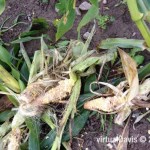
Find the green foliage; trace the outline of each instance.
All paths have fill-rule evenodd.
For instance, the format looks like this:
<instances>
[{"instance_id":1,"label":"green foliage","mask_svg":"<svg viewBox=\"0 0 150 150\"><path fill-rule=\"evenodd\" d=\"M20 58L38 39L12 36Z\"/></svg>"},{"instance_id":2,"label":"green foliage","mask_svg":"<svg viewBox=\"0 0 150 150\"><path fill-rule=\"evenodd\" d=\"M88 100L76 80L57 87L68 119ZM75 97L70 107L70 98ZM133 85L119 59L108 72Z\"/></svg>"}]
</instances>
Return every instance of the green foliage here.
<instances>
[{"instance_id":1,"label":"green foliage","mask_svg":"<svg viewBox=\"0 0 150 150\"><path fill-rule=\"evenodd\" d=\"M5 9L5 4L6 6L5 2L6 4L5 0L0 0L0 16L2 14Z\"/></svg>"},{"instance_id":2,"label":"green foliage","mask_svg":"<svg viewBox=\"0 0 150 150\"><path fill-rule=\"evenodd\" d=\"M60 19L61 20L57 19L54 21L54 25L57 27L56 40L60 39L65 33L71 29L74 23L76 14L75 13L75 7L76 1L74 0L59 0L59 1L55 6L58 11L59 15L60 14L64 16ZM98 3L99 5L99 0L90 0L90 1L92 5L91 7L88 11L84 16L80 22L77 28L78 33L78 37L79 37L81 28L97 17L99 12L99 8Z\"/></svg>"},{"instance_id":3,"label":"green foliage","mask_svg":"<svg viewBox=\"0 0 150 150\"><path fill-rule=\"evenodd\" d=\"M97 17L96 18L98 22L99 27L103 29L106 29L107 25L109 22L113 22L115 20L114 17L107 15L100 15Z\"/></svg>"},{"instance_id":4,"label":"green foliage","mask_svg":"<svg viewBox=\"0 0 150 150\"><path fill-rule=\"evenodd\" d=\"M29 138L29 142L28 149L31 150L40 150L40 141L39 137L40 131L40 125L38 120L31 118L33 119L29 118L27 120L26 118L26 123L28 128L30 132Z\"/></svg>"},{"instance_id":5,"label":"green foliage","mask_svg":"<svg viewBox=\"0 0 150 150\"><path fill-rule=\"evenodd\" d=\"M98 16L99 11L99 7L98 6L93 4L86 14L84 16L80 22L78 26L77 31L80 33L81 28L93 20Z\"/></svg>"},{"instance_id":6,"label":"green foliage","mask_svg":"<svg viewBox=\"0 0 150 150\"><path fill-rule=\"evenodd\" d=\"M63 16L59 21L57 24L57 27L56 40L60 39L65 33L71 29L75 20L75 0L71 0L69 1L64 5L68 4L67 5L65 8L65 12Z\"/></svg>"},{"instance_id":7,"label":"green foliage","mask_svg":"<svg viewBox=\"0 0 150 150\"><path fill-rule=\"evenodd\" d=\"M134 48L132 49L131 49L130 53L129 53L132 58L136 61L137 65L141 65L144 61L144 56L142 55L136 54L142 50L139 48Z\"/></svg>"},{"instance_id":8,"label":"green foliage","mask_svg":"<svg viewBox=\"0 0 150 150\"><path fill-rule=\"evenodd\" d=\"M150 15L149 17L150 11L150 1L146 0L127 0L127 4L131 15L132 20L134 21L142 35L146 42L149 48L150 46L150 30L145 21L145 19L148 21L150 21Z\"/></svg>"}]
</instances>

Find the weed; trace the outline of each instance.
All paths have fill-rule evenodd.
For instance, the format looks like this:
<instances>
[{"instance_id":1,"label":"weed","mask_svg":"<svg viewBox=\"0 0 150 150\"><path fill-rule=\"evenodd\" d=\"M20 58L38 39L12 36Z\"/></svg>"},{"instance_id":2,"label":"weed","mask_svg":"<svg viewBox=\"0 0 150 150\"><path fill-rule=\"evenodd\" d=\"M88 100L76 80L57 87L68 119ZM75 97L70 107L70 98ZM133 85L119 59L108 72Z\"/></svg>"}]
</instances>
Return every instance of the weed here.
<instances>
[{"instance_id":1,"label":"weed","mask_svg":"<svg viewBox=\"0 0 150 150\"><path fill-rule=\"evenodd\" d=\"M96 18L98 22L99 27L103 29L106 29L108 23L112 22L116 19L114 17L107 15L100 15L97 17Z\"/></svg>"}]
</instances>

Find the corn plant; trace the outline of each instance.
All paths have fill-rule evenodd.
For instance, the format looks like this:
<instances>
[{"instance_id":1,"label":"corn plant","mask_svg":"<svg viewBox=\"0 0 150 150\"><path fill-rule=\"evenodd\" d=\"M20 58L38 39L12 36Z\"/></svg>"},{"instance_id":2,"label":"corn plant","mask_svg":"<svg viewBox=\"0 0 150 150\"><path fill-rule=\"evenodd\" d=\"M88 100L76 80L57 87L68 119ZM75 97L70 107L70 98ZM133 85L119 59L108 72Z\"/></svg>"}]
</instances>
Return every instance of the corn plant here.
<instances>
[{"instance_id":1,"label":"corn plant","mask_svg":"<svg viewBox=\"0 0 150 150\"><path fill-rule=\"evenodd\" d=\"M20 67L17 69L12 62L12 58L5 48L1 46L1 51L0 60L2 61L0 69L1 73L0 78L1 84L0 88L2 94L6 94L17 108L14 116L12 122L9 121L12 116L1 125L0 131L2 131L0 145L2 149L6 148L11 149L19 149L20 145L22 148L25 144L30 149L41 149L39 148L45 146L45 139L40 146L39 135L40 130L39 121L35 118L39 118L48 124L54 133L53 139L51 142L49 147L54 150L59 149L61 144L62 138L64 139L63 135L69 119L73 120L76 113L76 107L78 98L79 98L81 86L81 76L85 76L89 75L93 73L93 68L96 64L100 64L104 61L110 61L115 57L115 52L107 52L100 56L96 56L96 51L94 50L88 51L88 46L91 40L92 36L94 32L94 26L92 32L85 44L80 41L70 41L69 45L61 46L57 48L49 48L44 41L43 35L41 38L41 50L35 52L32 63L26 52L21 39L19 39L20 45L20 50L25 61L26 71L23 71L30 73L24 82L22 72L17 71ZM62 105L63 109L58 111L61 112L61 117L57 117L57 109L56 105ZM7 64L9 68L9 72L3 65L3 63ZM88 113L84 111L83 115L88 115ZM6 123L10 124L4 129ZM65 138L69 140L67 135ZM27 129L31 132L29 134ZM49 104L52 107L48 107ZM85 121L82 123L85 124Z\"/></svg>"},{"instance_id":2,"label":"corn plant","mask_svg":"<svg viewBox=\"0 0 150 150\"><path fill-rule=\"evenodd\" d=\"M127 0L127 4L131 15L132 20L134 21L142 35L145 40L147 45L148 45L149 48L150 46L150 31L148 26L145 21L148 21L149 23L150 19L150 2L147 0Z\"/></svg>"}]
</instances>

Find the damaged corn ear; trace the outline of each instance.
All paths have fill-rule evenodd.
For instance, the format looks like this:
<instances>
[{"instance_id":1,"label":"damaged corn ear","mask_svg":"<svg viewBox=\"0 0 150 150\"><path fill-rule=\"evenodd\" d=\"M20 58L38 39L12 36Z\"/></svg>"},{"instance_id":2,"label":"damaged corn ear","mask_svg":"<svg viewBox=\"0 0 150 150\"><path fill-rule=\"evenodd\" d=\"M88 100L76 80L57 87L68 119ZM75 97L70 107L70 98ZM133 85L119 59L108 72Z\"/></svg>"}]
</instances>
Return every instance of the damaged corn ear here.
<instances>
[{"instance_id":1,"label":"damaged corn ear","mask_svg":"<svg viewBox=\"0 0 150 150\"><path fill-rule=\"evenodd\" d=\"M107 83L104 84L102 84L107 86L113 90L114 96L102 97L85 103L84 106L85 109L95 110L107 113L117 113L117 117L114 122L120 125L123 125L123 123L131 113L131 109L135 107L132 103L131 100L138 97L139 91L139 82L137 70L135 61L126 53L120 49L119 48L119 53L120 55L123 68L125 76L129 85L129 89L128 89L125 91L123 91L127 85L125 81L121 82L115 89L114 86ZM99 82L100 85L103 82ZM149 88L146 89L149 90ZM130 65L129 63L130 61ZM112 86L113 88L111 88ZM142 87L141 88L142 90Z\"/></svg>"},{"instance_id":2,"label":"damaged corn ear","mask_svg":"<svg viewBox=\"0 0 150 150\"><path fill-rule=\"evenodd\" d=\"M4 84L15 92L18 93L20 92L20 88L18 83L16 79L1 65L0 66L0 79L3 83L4 81Z\"/></svg>"},{"instance_id":3,"label":"damaged corn ear","mask_svg":"<svg viewBox=\"0 0 150 150\"><path fill-rule=\"evenodd\" d=\"M36 83L32 83L30 84L26 87L26 88L19 96L19 100L20 102L23 101L21 102L29 103L36 99L37 97L44 93L44 86L41 84Z\"/></svg>"},{"instance_id":4,"label":"damaged corn ear","mask_svg":"<svg viewBox=\"0 0 150 150\"><path fill-rule=\"evenodd\" d=\"M23 93L20 94L20 101L20 105L19 110L22 115L27 116L35 116L41 113L43 109L44 106L50 103L58 103L60 102L69 96L70 96L71 93L75 83L77 79L76 75L72 72L70 74L70 78L59 81L55 87L51 88L50 89L46 91L45 89L46 87L40 85L39 87L36 83L34 83L30 84Z\"/></svg>"},{"instance_id":5,"label":"damaged corn ear","mask_svg":"<svg viewBox=\"0 0 150 150\"><path fill-rule=\"evenodd\" d=\"M58 102L62 100L68 96L69 96L71 92L75 82L73 81L75 80L70 79L67 79L59 81L57 86L53 88L52 88L43 95L42 95L39 97L37 99L38 103L40 100L41 104L45 104L54 103Z\"/></svg>"},{"instance_id":6,"label":"damaged corn ear","mask_svg":"<svg viewBox=\"0 0 150 150\"><path fill-rule=\"evenodd\" d=\"M123 97L113 96L115 97L111 97L103 98L103 97L93 100L89 101L84 104L84 108L86 109L93 110L101 111L109 113L115 112L120 110L123 106L122 104L124 104L125 100Z\"/></svg>"}]
</instances>

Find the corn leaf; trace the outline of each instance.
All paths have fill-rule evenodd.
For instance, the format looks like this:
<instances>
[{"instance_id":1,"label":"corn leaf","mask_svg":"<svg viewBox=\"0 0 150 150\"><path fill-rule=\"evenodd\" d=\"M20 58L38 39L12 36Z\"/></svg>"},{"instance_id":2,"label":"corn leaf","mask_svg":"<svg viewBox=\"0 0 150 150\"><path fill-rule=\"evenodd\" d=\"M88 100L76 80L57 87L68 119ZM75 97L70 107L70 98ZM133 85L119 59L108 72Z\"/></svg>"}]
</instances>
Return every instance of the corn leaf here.
<instances>
[{"instance_id":1,"label":"corn leaf","mask_svg":"<svg viewBox=\"0 0 150 150\"><path fill-rule=\"evenodd\" d=\"M72 137L74 137L78 135L85 125L85 123L86 123L90 113L90 112L85 110L81 113L79 114L81 115L76 116L73 121L72 130ZM63 143L64 141L68 141L70 139L69 128L69 123L66 127L67 130L65 130L63 135L62 139Z\"/></svg>"},{"instance_id":2,"label":"corn leaf","mask_svg":"<svg viewBox=\"0 0 150 150\"><path fill-rule=\"evenodd\" d=\"M94 55L92 58L92 56L88 58L83 60L77 64L71 69L74 71L76 71L82 73L86 69L92 65L100 64L104 62L104 61L107 62L108 62L114 59L115 55L115 53L109 52L107 53L102 55L98 57L94 57Z\"/></svg>"},{"instance_id":3,"label":"corn leaf","mask_svg":"<svg viewBox=\"0 0 150 150\"><path fill-rule=\"evenodd\" d=\"M68 1L66 0L59 0L58 4L57 2L55 6L58 10L58 13L62 15L67 11L68 5Z\"/></svg>"},{"instance_id":4,"label":"corn leaf","mask_svg":"<svg viewBox=\"0 0 150 150\"><path fill-rule=\"evenodd\" d=\"M40 132L39 127L40 123L35 119L28 118L27 120L26 118L26 123L30 133L29 136L29 142L28 149L31 150L40 150L40 141L39 136Z\"/></svg>"},{"instance_id":5,"label":"corn leaf","mask_svg":"<svg viewBox=\"0 0 150 150\"><path fill-rule=\"evenodd\" d=\"M2 14L5 9L6 4L5 1L6 0L0 0L0 16Z\"/></svg>"},{"instance_id":6,"label":"corn leaf","mask_svg":"<svg viewBox=\"0 0 150 150\"><path fill-rule=\"evenodd\" d=\"M20 42L20 49L26 63L29 70L30 70L31 66L31 63L26 51L22 42Z\"/></svg>"},{"instance_id":7,"label":"corn leaf","mask_svg":"<svg viewBox=\"0 0 150 150\"><path fill-rule=\"evenodd\" d=\"M77 30L79 33L80 35L80 32L81 28L90 22L95 19L99 12L99 7L95 5L92 5L91 7L82 19L79 24Z\"/></svg>"},{"instance_id":8,"label":"corn leaf","mask_svg":"<svg viewBox=\"0 0 150 150\"><path fill-rule=\"evenodd\" d=\"M72 134L73 138L75 136L77 136L84 126L89 116L90 112L85 110L82 113L74 118L74 123L72 124L74 124L72 128ZM56 130L54 129L50 131L45 137L41 143L41 149L47 150L51 150L52 145L54 140L56 136ZM67 125L66 124L66 129L63 134L62 140L63 142L67 142L70 138L69 129L69 121ZM80 121L80 125L79 123Z\"/></svg>"},{"instance_id":9,"label":"corn leaf","mask_svg":"<svg viewBox=\"0 0 150 150\"><path fill-rule=\"evenodd\" d=\"M40 63L41 51L39 51L41 50L37 51L34 53L34 57L32 62L30 71L28 83L31 83L32 78L36 75L40 68Z\"/></svg>"},{"instance_id":10,"label":"corn leaf","mask_svg":"<svg viewBox=\"0 0 150 150\"><path fill-rule=\"evenodd\" d=\"M0 122L4 122L8 120L12 117L14 116L15 112L14 112L10 110L7 110L0 113Z\"/></svg>"},{"instance_id":11,"label":"corn leaf","mask_svg":"<svg viewBox=\"0 0 150 150\"><path fill-rule=\"evenodd\" d=\"M135 127L134 128L135 124L137 124L139 122L146 116L150 113L150 110L145 113L137 117L133 124L134 129Z\"/></svg>"},{"instance_id":12,"label":"corn leaf","mask_svg":"<svg viewBox=\"0 0 150 150\"><path fill-rule=\"evenodd\" d=\"M38 37L33 37L27 36L29 37L23 37L19 39L12 41L11 44L17 44L21 42L23 43L26 42L33 40L37 40L41 38L40 36Z\"/></svg>"},{"instance_id":13,"label":"corn leaf","mask_svg":"<svg viewBox=\"0 0 150 150\"><path fill-rule=\"evenodd\" d=\"M20 75L19 71L14 68L11 62L11 56L9 52L2 46L0 44L0 60L5 63L11 68L11 72L13 76L17 79L21 78L20 77Z\"/></svg>"},{"instance_id":14,"label":"corn leaf","mask_svg":"<svg viewBox=\"0 0 150 150\"><path fill-rule=\"evenodd\" d=\"M150 63L147 64L143 67L138 70L139 76L139 78L140 80L147 76L149 73L150 75Z\"/></svg>"},{"instance_id":15,"label":"corn leaf","mask_svg":"<svg viewBox=\"0 0 150 150\"><path fill-rule=\"evenodd\" d=\"M54 129L50 131L45 137L41 143L41 150L51 150L51 148L56 136L56 130Z\"/></svg>"},{"instance_id":16,"label":"corn leaf","mask_svg":"<svg viewBox=\"0 0 150 150\"><path fill-rule=\"evenodd\" d=\"M95 81L96 81L97 77L96 79L96 74L93 74L89 76L86 78L86 81L84 87L84 93L86 93L90 92L90 88L89 88L91 83ZM97 88L96 87L98 86L94 85L92 87L93 90Z\"/></svg>"},{"instance_id":17,"label":"corn leaf","mask_svg":"<svg viewBox=\"0 0 150 150\"><path fill-rule=\"evenodd\" d=\"M141 49L142 50L146 49L145 42L144 44L144 40L127 39L123 38L108 38L108 39L101 41L100 46L99 44L99 48L104 49L111 49L119 47L122 48L134 48L136 47Z\"/></svg>"},{"instance_id":18,"label":"corn leaf","mask_svg":"<svg viewBox=\"0 0 150 150\"><path fill-rule=\"evenodd\" d=\"M75 0L71 0L67 2L70 4L68 4L69 6L67 11L61 19L58 24L57 29L56 37L56 41L61 38L64 34L72 28L75 18L75 10L74 6Z\"/></svg>"},{"instance_id":19,"label":"corn leaf","mask_svg":"<svg viewBox=\"0 0 150 150\"><path fill-rule=\"evenodd\" d=\"M4 84L5 85L17 93L21 92L20 91L19 83L17 81L2 65L0 65L0 82L1 80Z\"/></svg>"}]
</instances>

